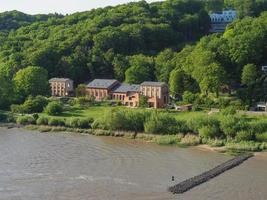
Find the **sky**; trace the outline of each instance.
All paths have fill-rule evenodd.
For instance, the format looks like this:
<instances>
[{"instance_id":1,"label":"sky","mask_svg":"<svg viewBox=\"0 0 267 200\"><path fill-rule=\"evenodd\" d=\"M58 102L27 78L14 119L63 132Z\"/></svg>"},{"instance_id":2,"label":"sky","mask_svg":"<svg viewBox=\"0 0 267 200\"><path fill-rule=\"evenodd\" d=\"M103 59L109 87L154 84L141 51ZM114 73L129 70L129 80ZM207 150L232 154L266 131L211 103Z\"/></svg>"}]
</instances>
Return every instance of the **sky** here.
<instances>
[{"instance_id":1,"label":"sky","mask_svg":"<svg viewBox=\"0 0 267 200\"><path fill-rule=\"evenodd\" d=\"M69 14L82 11L87 11L94 8L105 7L105 6L122 4L125 3L129 2L138 1L139 0L0 0L0 12L15 10L16 10L29 14L45 14L52 13ZM147 0L147 2L152 2L157 1L159 0Z\"/></svg>"}]
</instances>

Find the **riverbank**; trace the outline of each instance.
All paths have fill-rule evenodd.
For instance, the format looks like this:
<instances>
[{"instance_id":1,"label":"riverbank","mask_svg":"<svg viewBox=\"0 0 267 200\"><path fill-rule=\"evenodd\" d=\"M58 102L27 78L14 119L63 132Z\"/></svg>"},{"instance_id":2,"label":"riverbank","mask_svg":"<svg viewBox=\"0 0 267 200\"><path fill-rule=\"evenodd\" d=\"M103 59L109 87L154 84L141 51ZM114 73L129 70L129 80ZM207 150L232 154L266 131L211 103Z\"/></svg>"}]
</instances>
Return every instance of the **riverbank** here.
<instances>
[{"instance_id":1,"label":"riverbank","mask_svg":"<svg viewBox=\"0 0 267 200\"><path fill-rule=\"evenodd\" d=\"M244 143L242 142L238 143L230 142L228 143L215 140L207 142L196 135L190 134L184 135L180 134L174 135L159 135L143 133L139 133L122 131L116 131L97 129L86 129L72 128L60 126L36 125L28 125L24 126L13 123L0 123L0 127L11 128L23 128L29 130L36 130L42 132L64 132L84 134L88 134L98 136L105 136L120 137L142 141L149 143L154 143L160 145L165 145L181 147L195 147L203 151L211 151L221 153L225 153L233 155L236 155L248 152L257 152L255 155L263 156L267 154L266 150L267 146L265 143L259 143L253 142ZM203 143L205 142L210 144Z\"/></svg>"}]
</instances>

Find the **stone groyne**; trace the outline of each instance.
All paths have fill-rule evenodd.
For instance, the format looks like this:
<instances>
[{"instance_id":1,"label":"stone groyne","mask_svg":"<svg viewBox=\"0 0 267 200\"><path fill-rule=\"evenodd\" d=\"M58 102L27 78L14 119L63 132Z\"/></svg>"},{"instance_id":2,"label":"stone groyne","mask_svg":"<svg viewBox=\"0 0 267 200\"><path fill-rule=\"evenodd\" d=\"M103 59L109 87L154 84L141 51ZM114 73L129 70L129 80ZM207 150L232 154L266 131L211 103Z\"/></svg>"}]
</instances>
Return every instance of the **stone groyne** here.
<instances>
[{"instance_id":1,"label":"stone groyne","mask_svg":"<svg viewBox=\"0 0 267 200\"><path fill-rule=\"evenodd\" d=\"M196 186L208 181L209 180L219 175L224 172L233 168L239 165L254 155L252 154L245 154L247 155L242 155L238 156L219 165L214 168L199 175L186 180L178 184L168 188L168 191L172 192L174 194L180 194L185 192L191 189Z\"/></svg>"}]
</instances>

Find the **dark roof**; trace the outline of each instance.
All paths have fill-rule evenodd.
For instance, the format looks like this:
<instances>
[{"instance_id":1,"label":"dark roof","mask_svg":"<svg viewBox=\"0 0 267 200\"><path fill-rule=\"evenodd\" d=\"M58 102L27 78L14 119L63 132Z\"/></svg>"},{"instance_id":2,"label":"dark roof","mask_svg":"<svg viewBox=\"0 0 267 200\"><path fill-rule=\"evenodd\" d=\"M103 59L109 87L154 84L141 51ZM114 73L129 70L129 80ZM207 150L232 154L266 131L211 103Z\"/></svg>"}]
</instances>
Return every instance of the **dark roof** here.
<instances>
[{"instance_id":1,"label":"dark roof","mask_svg":"<svg viewBox=\"0 0 267 200\"><path fill-rule=\"evenodd\" d=\"M96 88L108 89L113 86L114 86L115 83L118 82L117 80L113 79L95 79L87 85L87 87Z\"/></svg>"},{"instance_id":2,"label":"dark roof","mask_svg":"<svg viewBox=\"0 0 267 200\"><path fill-rule=\"evenodd\" d=\"M50 82L55 81L63 82L68 81L73 81L71 79L67 78L52 78L48 81Z\"/></svg>"},{"instance_id":3,"label":"dark roof","mask_svg":"<svg viewBox=\"0 0 267 200\"><path fill-rule=\"evenodd\" d=\"M167 85L163 82L158 82L146 81L142 83L141 82L141 86L160 86Z\"/></svg>"},{"instance_id":4,"label":"dark roof","mask_svg":"<svg viewBox=\"0 0 267 200\"><path fill-rule=\"evenodd\" d=\"M140 91L140 85L132 84L133 85L127 84L121 84L120 86L116 88L113 92L116 93L121 93L132 92L136 92Z\"/></svg>"}]
</instances>

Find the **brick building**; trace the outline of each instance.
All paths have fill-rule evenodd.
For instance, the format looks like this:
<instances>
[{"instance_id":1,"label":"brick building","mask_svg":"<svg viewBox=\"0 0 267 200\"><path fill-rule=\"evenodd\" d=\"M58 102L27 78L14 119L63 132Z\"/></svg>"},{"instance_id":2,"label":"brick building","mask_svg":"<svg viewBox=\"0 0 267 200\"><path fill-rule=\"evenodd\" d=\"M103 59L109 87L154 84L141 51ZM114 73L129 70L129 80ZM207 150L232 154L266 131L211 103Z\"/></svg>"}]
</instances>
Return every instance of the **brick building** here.
<instances>
[{"instance_id":1,"label":"brick building","mask_svg":"<svg viewBox=\"0 0 267 200\"><path fill-rule=\"evenodd\" d=\"M52 96L57 96L62 97L69 96L73 95L74 91L73 85L73 81L71 79L67 78L53 78L49 80L50 85L51 89L51 92Z\"/></svg>"},{"instance_id":2,"label":"brick building","mask_svg":"<svg viewBox=\"0 0 267 200\"><path fill-rule=\"evenodd\" d=\"M144 82L140 85L132 84L122 84L116 80L112 79L95 79L87 85L86 91L87 95L92 96L98 101L100 101L106 98L116 101L120 101L124 105L128 106L135 107L139 106L140 96L147 96L148 98L149 107L159 108L163 108L168 104L169 100L169 90L168 85L162 82Z\"/></svg>"},{"instance_id":3,"label":"brick building","mask_svg":"<svg viewBox=\"0 0 267 200\"><path fill-rule=\"evenodd\" d=\"M106 98L111 98L111 96L112 90L119 86L120 86L120 82L114 79L95 79L87 85L86 91L87 95L95 97L95 100L98 101L104 100Z\"/></svg>"},{"instance_id":4,"label":"brick building","mask_svg":"<svg viewBox=\"0 0 267 200\"><path fill-rule=\"evenodd\" d=\"M112 92L112 99L114 100L121 101L123 105L134 107L136 107L139 105L140 91L140 85L139 85L122 84L113 91Z\"/></svg>"},{"instance_id":5,"label":"brick building","mask_svg":"<svg viewBox=\"0 0 267 200\"><path fill-rule=\"evenodd\" d=\"M160 108L162 108L166 106L169 102L169 90L168 85L163 82L150 82L146 81L146 82L141 83L140 87L141 95L146 96L148 97L148 101L149 107Z\"/></svg>"}]
</instances>

